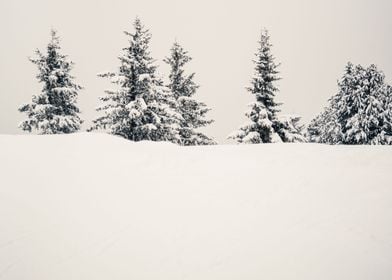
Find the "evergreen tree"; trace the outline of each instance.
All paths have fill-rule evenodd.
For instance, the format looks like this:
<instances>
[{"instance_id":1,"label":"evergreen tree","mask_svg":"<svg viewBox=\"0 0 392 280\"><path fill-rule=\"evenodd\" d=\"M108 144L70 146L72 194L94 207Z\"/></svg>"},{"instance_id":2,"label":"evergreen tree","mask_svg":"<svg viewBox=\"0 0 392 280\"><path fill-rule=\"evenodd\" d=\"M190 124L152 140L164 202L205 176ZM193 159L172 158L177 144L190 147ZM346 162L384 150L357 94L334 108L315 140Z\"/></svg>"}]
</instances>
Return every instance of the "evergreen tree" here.
<instances>
[{"instance_id":1,"label":"evergreen tree","mask_svg":"<svg viewBox=\"0 0 392 280\"><path fill-rule=\"evenodd\" d=\"M43 88L40 93L33 95L31 103L22 105L19 109L19 111L27 114L27 119L22 122L19 127L26 131L32 132L34 129L40 134L55 134L72 133L80 130L82 122L79 116L80 111L76 104L78 92L83 88L73 82L74 78L70 73L74 64L67 61L67 56L60 54L59 38L53 29L51 32L51 40L47 47L47 53L43 54L38 49L36 52L37 57L29 60L37 65L39 72L36 77L43 84Z\"/></svg>"},{"instance_id":2,"label":"evergreen tree","mask_svg":"<svg viewBox=\"0 0 392 280\"><path fill-rule=\"evenodd\" d=\"M206 119L206 114L210 109L203 103L193 98L199 86L194 81L194 73L187 75L184 72L184 66L192 59L187 53L176 41L171 49L170 56L164 60L170 67L169 84L168 86L172 92L178 104L178 111L182 118L179 129L180 143L182 145L206 145L215 144L214 141L202 133L195 130L213 122L210 120Z\"/></svg>"},{"instance_id":3,"label":"evergreen tree","mask_svg":"<svg viewBox=\"0 0 392 280\"><path fill-rule=\"evenodd\" d=\"M392 139L391 126L391 94L390 87L385 82L385 77L383 73L377 70L375 64L365 68L360 65L355 66L349 62L346 67L342 79L338 82L339 89L338 93L330 99L329 107L317 118L313 121L308 129L308 133L311 134L310 140L323 143L336 144L390 144ZM319 127L319 137L315 139L315 126Z\"/></svg>"},{"instance_id":4,"label":"evergreen tree","mask_svg":"<svg viewBox=\"0 0 392 280\"><path fill-rule=\"evenodd\" d=\"M307 129L307 139L309 142L322 143L337 143L340 141L341 137L340 125L336 120L336 115L334 111L331 106L327 106L321 114L319 114L316 118L312 120Z\"/></svg>"},{"instance_id":5,"label":"evergreen tree","mask_svg":"<svg viewBox=\"0 0 392 280\"><path fill-rule=\"evenodd\" d=\"M385 85L383 91L382 91L384 95L384 102L383 106L385 109L382 115L384 122L383 120L382 132L375 138L373 142L375 143L392 145L392 86L389 85Z\"/></svg>"},{"instance_id":6,"label":"evergreen tree","mask_svg":"<svg viewBox=\"0 0 392 280\"><path fill-rule=\"evenodd\" d=\"M275 58L271 53L271 49L270 36L267 30L261 31L260 45L254 61L255 65L255 72L251 84L251 86L246 89L255 96L256 101L250 104L250 110L246 114L249 120L248 122L241 126L239 130L231 134L229 138L235 139L238 143L261 143L282 142L282 138L278 135L281 125L277 119L278 107L279 104L274 101L276 92L278 92L278 88L275 86L275 82L279 80L277 68L279 66L274 62Z\"/></svg>"},{"instance_id":7,"label":"evergreen tree","mask_svg":"<svg viewBox=\"0 0 392 280\"><path fill-rule=\"evenodd\" d=\"M372 65L366 69L365 69L359 65L355 68L357 73L356 79L352 82L352 91L348 94L344 96L345 98L339 101L338 106L346 106L346 111L342 107L338 112L338 120L341 120L346 117L342 123L342 134L344 135L343 142L345 144L377 144L378 140L378 136L382 132L384 124L384 100L385 96L383 91L385 90L384 78L384 74L378 71L375 65Z\"/></svg>"},{"instance_id":8,"label":"evergreen tree","mask_svg":"<svg viewBox=\"0 0 392 280\"><path fill-rule=\"evenodd\" d=\"M287 115L283 116L278 116L280 125L279 134L282 139L283 142L288 143L300 143L307 142L306 137L305 137L303 132L304 126L300 124L301 120L301 117L293 115Z\"/></svg>"},{"instance_id":9,"label":"evergreen tree","mask_svg":"<svg viewBox=\"0 0 392 280\"><path fill-rule=\"evenodd\" d=\"M324 126L322 125L323 118L322 114L320 114L314 118L310 123L307 128L306 135L308 142L319 143L324 143L322 140L323 133L322 130Z\"/></svg>"},{"instance_id":10,"label":"evergreen tree","mask_svg":"<svg viewBox=\"0 0 392 280\"><path fill-rule=\"evenodd\" d=\"M101 74L98 76L109 78L111 82L118 87L113 90L106 90L106 96L101 98L103 105L96 110L104 113L94 121L94 126L89 130L101 129L108 130L109 133L120 136L133 141L151 140L152 141L166 141L179 142L178 130L181 117L176 111L176 103L172 94L157 75L153 58L150 55L149 46L151 35L138 18L134 22L135 33L124 32L129 38L129 46L123 49L124 53L119 57L120 65L118 72L114 73L112 72Z\"/></svg>"}]
</instances>

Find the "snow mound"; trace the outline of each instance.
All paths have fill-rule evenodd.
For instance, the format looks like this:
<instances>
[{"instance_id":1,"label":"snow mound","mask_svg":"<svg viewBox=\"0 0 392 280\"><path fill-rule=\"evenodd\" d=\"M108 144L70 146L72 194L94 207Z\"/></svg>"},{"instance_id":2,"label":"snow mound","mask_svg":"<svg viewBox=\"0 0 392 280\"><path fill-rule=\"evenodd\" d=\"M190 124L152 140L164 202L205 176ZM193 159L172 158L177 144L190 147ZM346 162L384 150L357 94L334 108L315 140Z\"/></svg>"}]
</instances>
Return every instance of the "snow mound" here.
<instances>
[{"instance_id":1,"label":"snow mound","mask_svg":"<svg viewBox=\"0 0 392 280\"><path fill-rule=\"evenodd\" d=\"M392 148L383 146L329 146L313 144L277 144L230 146L182 147L163 143L134 143L108 135L82 133L73 135L33 136L0 136L0 278L10 280L71 280L148 279L171 280L182 279L207 280L274 279L329 280L333 279L356 280L367 279L390 280L392 275L392 186L390 174L392 167Z\"/></svg>"}]
</instances>

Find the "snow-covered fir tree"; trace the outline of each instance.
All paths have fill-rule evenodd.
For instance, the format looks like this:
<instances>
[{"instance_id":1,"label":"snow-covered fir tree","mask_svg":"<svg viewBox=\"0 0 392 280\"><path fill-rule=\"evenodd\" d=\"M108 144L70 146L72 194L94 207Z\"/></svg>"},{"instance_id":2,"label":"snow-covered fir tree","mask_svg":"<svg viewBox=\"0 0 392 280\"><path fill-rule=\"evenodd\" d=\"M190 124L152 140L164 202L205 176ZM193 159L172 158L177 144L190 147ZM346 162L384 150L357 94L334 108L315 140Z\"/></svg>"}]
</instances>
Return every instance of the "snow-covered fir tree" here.
<instances>
[{"instance_id":1,"label":"snow-covered fir tree","mask_svg":"<svg viewBox=\"0 0 392 280\"><path fill-rule=\"evenodd\" d=\"M35 131L40 134L57 134L72 133L80 130L82 121L79 115L80 111L76 104L78 93L83 88L74 82L74 78L70 73L74 64L67 60L67 56L60 53L59 37L57 36L56 31L51 30L51 40L47 47L47 53L45 54L38 50L36 52L37 57L29 59L38 67L37 79L43 84L43 88L41 92L33 95L31 103L22 105L19 109L19 111L27 114L27 119L20 123L19 127L26 131L30 132Z\"/></svg>"},{"instance_id":2,"label":"snow-covered fir tree","mask_svg":"<svg viewBox=\"0 0 392 280\"><path fill-rule=\"evenodd\" d=\"M383 73L379 71L375 65L365 68L360 65L355 66L349 62L346 67L342 79L338 82L339 92L330 99L329 105L323 113L314 120L313 120L308 128L309 141L332 144L392 144L391 117L391 93L390 86L385 83L385 77Z\"/></svg>"},{"instance_id":3,"label":"snow-covered fir tree","mask_svg":"<svg viewBox=\"0 0 392 280\"><path fill-rule=\"evenodd\" d=\"M356 75L342 95L337 95L342 97L337 104L338 109L337 114L338 121L341 125L343 138L342 140L344 144L382 144L388 140L381 136L386 131L383 131L385 122L390 121L386 119L385 112L385 79L384 74L378 71L375 65L372 65L366 69L359 65L356 68Z\"/></svg>"},{"instance_id":4,"label":"snow-covered fir tree","mask_svg":"<svg viewBox=\"0 0 392 280\"><path fill-rule=\"evenodd\" d=\"M275 94L279 91L275 84L280 79L278 70L277 69L279 65L275 63L275 59L271 52L270 36L267 30L261 31L261 38L259 42L259 47L254 61L255 65L255 70L251 85L247 90L254 95L256 100L249 105L250 109L245 114L249 120L228 137L240 143L254 144L261 143L288 142L301 142L305 139L301 133L301 129L297 125L299 119L284 120L281 122L278 115L278 108L279 104L275 101Z\"/></svg>"},{"instance_id":5,"label":"snow-covered fir tree","mask_svg":"<svg viewBox=\"0 0 392 280\"><path fill-rule=\"evenodd\" d=\"M316 118L312 120L307 128L307 132L306 134L308 142L323 143L337 143L338 139L341 139L340 127L336 120L336 116L332 106L327 106L321 114L319 114Z\"/></svg>"},{"instance_id":6,"label":"snow-covered fir tree","mask_svg":"<svg viewBox=\"0 0 392 280\"><path fill-rule=\"evenodd\" d=\"M280 115L282 116L278 116L279 122L279 128L278 133L284 143L300 143L307 142L307 140L305 136L303 131L304 127L301 123L301 117L296 115Z\"/></svg>"},{"instance_id":7,"label":"snow-covered fir tree","mask_svg":"<svg viewBox=\"0 0 392 280\"><path fill-rule=\"evenodd\" d=\"M169 82L168 86L176 99L179 113L182 117L180 124L179 133L180 139L179 143L182 145L205 145L216 144L213 140L197 130L198 128L203 127L213 122L206 118L206 114L210 109L207 108L206 104L195 99L194 96L199 86L194 81L194 72L186 76L184 68L187 63L191 61L191 58L179 43L175 42L171 49L170 56L163 60L170 66Z\"/></svg>"},{"instance_id":8,"label":"snow-covered fir tree","mask_svg":"<svg viewBox=\"0 0 392 280\"><path fill-rule=\"evenodd\" d=\"M322 122L323 121L323 117L322 114L319 114L310 122L306 130L306 137L309 142L318 143L324 143L322 140L323 134L322 130L324 126Z\"/></svg>"},{"instance_id":9,"label":"snow-covered fir tree","mask_svg":"<svg viewBox=\"0 0 392 280\"><path fill-rule=\"evenodd\" d=\"M383 89L382 92L384 96L383 101L383 106L385 109L383 113L382 112L383 122L382 131L373 142L377 143L384 144L392 145L392 86L385 84Z\"/></svg>"},{"instance_id":10,"label":"snow-covered fir tree","mask_svg":"<svg viewBox=\"0 0 392 280\"><path fill-rule=\"evenodd\" d=\"M151 140L152 141L166 141L179 142L179 123L181 119L181 115L176 112L176 102L169 88L166 87L160 77L158 77L154 61L150 54L149 45L151 37L149 30L144 27L139 18L134 21L134 33L124 32L129 38L129 46L123 49L123 54L119 57L120 65L118 72L112 72L101 74L98 76L109 78L111 82L116 85L116 89L106 90L106 95L100 99L104 103L96 110L103 113L103 115L94 120L94 126L89 130L103 129L114 135L118 135L133 141Z\"/></svg>"}]
</instances>

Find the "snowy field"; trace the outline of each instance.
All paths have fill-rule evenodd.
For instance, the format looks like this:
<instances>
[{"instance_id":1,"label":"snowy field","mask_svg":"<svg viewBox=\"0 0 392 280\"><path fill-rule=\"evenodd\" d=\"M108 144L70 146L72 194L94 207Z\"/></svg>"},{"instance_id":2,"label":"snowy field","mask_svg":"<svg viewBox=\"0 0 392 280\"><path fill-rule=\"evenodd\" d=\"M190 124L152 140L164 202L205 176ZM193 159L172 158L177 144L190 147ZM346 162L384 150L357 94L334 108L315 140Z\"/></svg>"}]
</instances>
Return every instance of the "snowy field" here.
<instances>
[{"instance_id":1,"label":"snowy field","mask_svg":"<svg viewBox=\"0 0 392 280\"><path fill-rule=\"evenodd\" d=\"M237 146L181 147L164 143L132 143L110 135L81 133L63 136L0 136L0 279L15 280L139 280L143 279L170 280L190 279L195 280L267 280L283 279L318 280L392 280L392 148L384 146L331 146L311 144L274 144Z\"/></svg>"}]
</instances>

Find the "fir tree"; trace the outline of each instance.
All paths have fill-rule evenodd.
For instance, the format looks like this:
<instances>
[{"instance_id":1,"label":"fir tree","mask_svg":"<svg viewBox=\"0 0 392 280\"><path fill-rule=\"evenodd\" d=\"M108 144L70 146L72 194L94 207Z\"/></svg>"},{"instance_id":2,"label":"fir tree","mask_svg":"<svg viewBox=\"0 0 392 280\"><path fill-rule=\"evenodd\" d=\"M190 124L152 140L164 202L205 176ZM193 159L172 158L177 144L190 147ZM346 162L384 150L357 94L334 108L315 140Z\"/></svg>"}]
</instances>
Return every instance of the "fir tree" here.
<instances>
[{"instance_id":1,"label":"fir tree","mask_svg":"<svg viewBox=\"0 0 392 280\"><path fill-rule=\"evenodd\" d=\"M382 132L378 135L376 139L374 139L374 143L385 144L391 145L392 143L392 86L386 84L384 87L383 91L382 91L384 95L384 102L383 106L385 109L382 115L384 121L383 122Z\"/></svg>"},{"instance_id":2,"label":"fir tree","mask_svg":"<svg viewBox=\"0 0 392 280\"><path fill-rule=\"evenodd\" d=\"M391 127L391 95L390 86L385 83L385 77L383 73L379 71L375 65L365 68L360 65L355 66L349 62L346 67L342 79L338 82L339 89L338 93L331 98L328 107L321 115L312 122L308 129L308 132L312 141L331 144L390 144L392 140ZM315 127L318 127L318 137L314 137L316 133Z\"/></svg>"},{"instance_id":3,"label":"fir tree","mask_svg":"<svg viewBox=\"0 0 392 280\"><path fill-rule=\"evenodd\" d=\"M323 118L322 114L320 114L317 116L312 120L311 121L307 128L306 135L308 142L319 143L323 143L322 138L323 134L322 129L323 129L323 125L322 122Z\"/></svg>"},{"instance_id":4,"label":"fir tree","mask_svg":"<svg viewBox=\"0 0 392 280\"><path fill-rule=\"evenodd\" d=\"M345 106L346 109L339 107L338 116L338 121L346 117L346 118L342 124L343 144L377 144L378 140L378 135L382 134L385 119L384 112L384 100L385 96L383 91L385 90L384 78L384 74L378 71L375 65L372 65L366 69L358 65L356 71L357 75L352 83L352 91L344 96L345 98L339 101L338 106Z\"/></svg>"},{"instance_id":5,"label":"fir tree","mask_svg":"<svg viewBox=\"0 0 392 280\"><path fill-rule=\"evenodd\" d=\"M301 123L301 117L294 115L286 115L282 116L279 116L279 124L280 122L279 134L283 142L288 143L300 143L307 142L306 138L304 135L303 131L304 127Z\"/></svg>"},{"instance_id":6,"label":"fir tree","mask_svg":"<svg viewBox=\"0 0 392 280\"><path fill-rule=\"evenodd\" d=\"M123 49L124 53L119 58L121 64L117 73L109 72L98 76L109 78L111 82L118 87L113 90L106 90L106 95L100 99L104 103L96 110L104 114L94 121L94 126L89 130L101 129L108 130L109 133L120 136L133 141L151 140L152 141L167 141L178 142L178 128L181 117L176 111L176 103L169 89L164 85L162 80L157 76L156 69L153 58L150 55L149 46L151 35L138 18L134 22L135 33L124 32L129 38L129 46Z\"/></svg>"},{"instance_id":7,"label":"fir tree","mask_svg":"<svg viewBox=\"0 0 392 280\"><path fill-rule=\"evenodd\" d=\"M210 120L206 119L206 114L209 110L205 104L195 99L194 96L199 86L194 81L194 73L187 75L185 74L184 67L191 59L187 52L181 47L179 43L175 42L171 50L170 56L164 60L170 67L169 84L168 86L172 92L178 104L178 111L182 118L179 129L180 143L182 145L204 145L215 144L214 141L202 133L195 130L213 122Z\"/></svg>"},{"instance_id":8,"label":"fir tree","mask_svg":"<svg viewBox=\"0 0 392 280\"><path fill-rule=\"evenodd\" d=\"M335 144L339 142L341 138L341 132L339 123L336 120L336 115L331 105L326 107L322 113L318 115L315 119L312 120L307 129L307 139L309 142L322 143L331 143L329 144L335 143Z\"/></svg>"},{"instance_id":9,"label":"fir tree","mask_svg":"<svg viewBox=\"0 0 392 280\"><path fill-rule=\"evenodd\" d=\"M70 73L73 66L72 62L67 61L67 56L60 54L59 38L53 29L51 32L51 40L47 47L47 53L43 54L38 49L36 52L37 57L29 60L37 66L39 71L36 77L43 86L42 91L38 94L33 95L31 104L22 105L19 109L19 111L27 114L27 118L19 125L23 130L31 132L34 130L41 134L55 134L72 133L80 130L82 122L79 116L80 111L76 104L78 93L82 87L73 82L74 78Z\"/></svg>"},{"instance_id":10,"label":"fir tree","mask_svg":"<svg viewBox=\"0 0 392 280\"><path fill-rule=\"evenodd\" d=\"M262 143L281 142L282 140L278 133L281 126L277 118L278 106L274 99L278 89L275 84L276 81L280 80L277 69L279 65L275 63L275 59L271 52L270 36L267 30L261 31L260 45L254 61L255 65L255 72L251 84L251 86L246 89L255 96L256 101L250 104L250 109L246 114L249 121L242 126L239 130L231 134L229 138L235 139L238 143L249 143L253 144L258 143Z\"/></svg>"}]
</instances>

